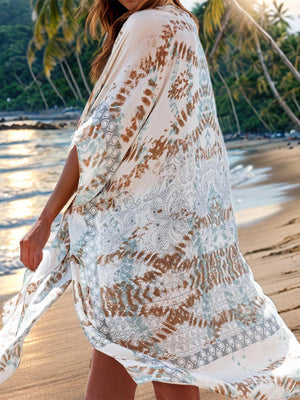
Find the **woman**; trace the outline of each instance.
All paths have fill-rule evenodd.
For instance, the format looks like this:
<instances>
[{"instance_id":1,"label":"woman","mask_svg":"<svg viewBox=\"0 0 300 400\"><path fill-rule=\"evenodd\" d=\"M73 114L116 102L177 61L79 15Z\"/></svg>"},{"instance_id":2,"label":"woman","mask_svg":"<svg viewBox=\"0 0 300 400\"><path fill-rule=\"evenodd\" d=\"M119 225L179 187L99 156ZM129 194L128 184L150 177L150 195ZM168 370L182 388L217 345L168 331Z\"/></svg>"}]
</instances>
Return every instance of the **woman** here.
<instances>
[{"instance_id":1,"label":"woman","mask_svg":"<svg viewBox=\"0 0 300 400\"><path fill-rule=\"evenodd\" d=\"M94 348L85 399L134 400L136 385L152 380L157 400L199 399L199 386L235 399L286 399L300 393L300 345L278 314L274 304L261 290L239 248L230 190L230 176L225 146L217 117L215 102L206 60L198 35L198 28L192 15L184 9L178 0L126 0L118 1L100 0L95 2L88 19L92 33L96 34L99 21L108 33L103 50L93 62L92 73L97 82L76 130L62 174L40 217L20 242L21 260L27 268L21 291L5 304L2 314L3 327L0 333L1 381L7 379L18 366L23 341L32 326L72 282L75 306L82 328ZM75 192L74 198L64 214L58 231L48 251L42 250L48 240L52 222Z\"/></svg>"}]
</instances>

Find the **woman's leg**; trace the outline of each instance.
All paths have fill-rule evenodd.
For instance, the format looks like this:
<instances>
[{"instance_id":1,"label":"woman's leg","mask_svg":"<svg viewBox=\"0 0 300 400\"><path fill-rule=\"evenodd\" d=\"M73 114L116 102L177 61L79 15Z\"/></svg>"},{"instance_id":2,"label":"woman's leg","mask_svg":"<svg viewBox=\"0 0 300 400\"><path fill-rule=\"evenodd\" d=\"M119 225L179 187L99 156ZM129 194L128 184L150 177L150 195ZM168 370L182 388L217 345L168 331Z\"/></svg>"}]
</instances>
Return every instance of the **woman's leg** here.
<instances>
[{"instance_id":1,"label":"woman's leg","mask_svg":"<svg viewBox=\"0 0 300 400\"><path fill-rule=\"evenodd\" d=\"M122 365L113 358L93 348L93 354L88 379L87 389L85 397L85 400L134 400L134 397L137 385Z\"/></svg>"},{"instance_id":2,"label":"woman's leg","mask_svg":"<svg viewBox=\"0 0 300 400\"><path fill-rule=\"evenodd\" d=\"M156 399L157 400L200 400L199 388L195 386L189 385L170 384L168 383L153 381L153 385L155 393Z\"/></svg>"}]
</instances>

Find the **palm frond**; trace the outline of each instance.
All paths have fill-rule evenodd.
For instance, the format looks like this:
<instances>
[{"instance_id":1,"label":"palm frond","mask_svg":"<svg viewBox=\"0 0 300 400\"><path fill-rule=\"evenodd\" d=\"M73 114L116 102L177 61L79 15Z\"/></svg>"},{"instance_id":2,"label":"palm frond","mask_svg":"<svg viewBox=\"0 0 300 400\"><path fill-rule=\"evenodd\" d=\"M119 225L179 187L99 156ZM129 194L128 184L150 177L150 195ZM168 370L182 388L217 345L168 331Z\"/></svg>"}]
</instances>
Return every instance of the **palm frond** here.
<instances>
[{"instance_id":1,"label":"palm frond","mask_svg":"<svg viewBox=\"0 0 300 400\"><path fill-rule=\"evenodd\" d=\"M64 58L68 50L66 45L62 38L54 38L49 41L49 42L46 47L44 53L43 64L44 62L44 71L47 78L51 77L51 72L53 69L58 63L60 61Z\"/></svg>"}]
</instances>

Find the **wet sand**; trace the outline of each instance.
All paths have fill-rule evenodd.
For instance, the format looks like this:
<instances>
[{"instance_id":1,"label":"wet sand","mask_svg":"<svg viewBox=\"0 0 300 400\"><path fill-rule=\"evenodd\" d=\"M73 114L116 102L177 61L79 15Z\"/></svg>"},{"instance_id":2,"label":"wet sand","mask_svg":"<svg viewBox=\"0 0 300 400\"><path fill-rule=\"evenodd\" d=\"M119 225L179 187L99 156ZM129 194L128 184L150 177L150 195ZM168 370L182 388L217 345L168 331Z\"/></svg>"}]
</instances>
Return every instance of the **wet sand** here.
<instances>
[{"instance_id":1,"label":"wet sand","mask_svg":"<svg viewBox=\"0 0 300 400\"><path fill-rule=\"evenodd\" d=\"M14 399L23 400L39 399L46 400L83 400L86 386L92 347L85 336L79 323L73 303L71 287L62 295L32 329L24 344L20 366L10 379L3 383L0 387L0 400L10 400ZM262 287L264 291L274 302L281 316L300 342L300 187L292 189L290 195L295 198L283 204L278 212L248 226L243 224L238 230L240 248L252 269L255 279ZM300 183L300 145L290 150L284 142L271 145L259 144L259 152L249 156L246 162L258 167L273 166L273 175L268 182L279 182ZM136 394L136 400L155 400L151 382L138 387ZM210 392L200 390L202 400L208 400L229 399ZM293 400L300 400L300 396L294 396Z\"/></svg>"}]
</instances>

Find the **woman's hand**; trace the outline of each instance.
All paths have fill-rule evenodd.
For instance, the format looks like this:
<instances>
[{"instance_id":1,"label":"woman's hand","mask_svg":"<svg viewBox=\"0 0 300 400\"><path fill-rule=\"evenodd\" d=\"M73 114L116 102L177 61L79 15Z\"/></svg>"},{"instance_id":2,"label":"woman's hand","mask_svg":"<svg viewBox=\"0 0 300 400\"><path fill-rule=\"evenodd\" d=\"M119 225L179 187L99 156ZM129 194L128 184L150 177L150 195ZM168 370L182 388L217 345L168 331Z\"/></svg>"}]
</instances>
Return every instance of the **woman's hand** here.
<instances>
[{"instance_id":1,"label":"woman's hand","mask_svg":"<svg viewBox=\"0 0 300 400\"><path fill-rule=\"evenodd\" d=\"M43 255L42 251L51 233L51 225L53 221L64 206L77 189L79 177L79 164L76 146L73 146L68 155L62 172L59 179L40 216L29 231L20 241L20 261L28 268L33 271L35 271L40 263Z\"/></svg>"},{"instance_id":2,"label":"woman's hand","mask_svg":"<svg viewBox=\"0 0 300 400\"><path fill-rule=\"evenodd\" d=\"M40 263L42 259L43 253L42 251L50 235L51 231L51 221L46 219L39 218L33 225L31 228L20 241L20 261L28 268L33 271L35 271Z\"/></svg>"},{"instance_id":3,"label":"woman's hand","mask_svg":"<svg viewBox=\"0 0 300 400\"><path fill-rule=\"evenodd\" d=\"M20 241L20 261L28 268L33 271L36 270L42 259L42 251L51 233L51 225L53 221L64 206L77 189L79 177L79 165L76 146L73 146L69 153L62 172L59 179L40 216L29 231Z\"/></svg>"}]
</instances>

